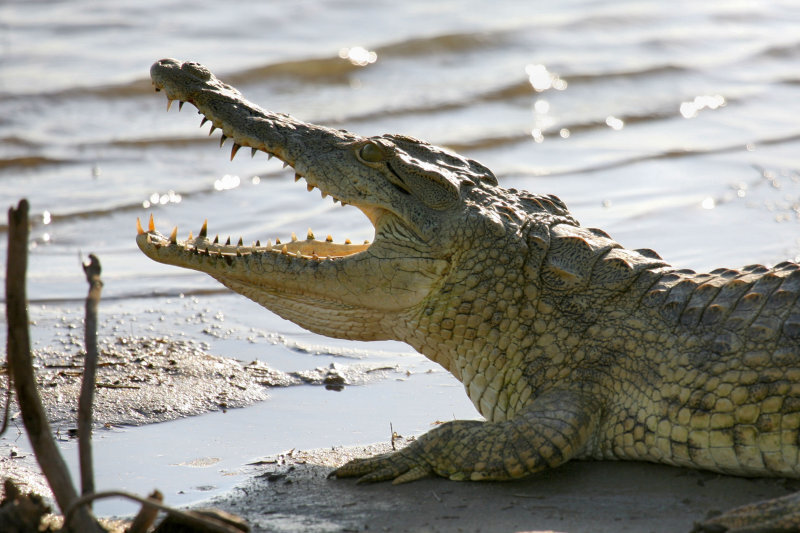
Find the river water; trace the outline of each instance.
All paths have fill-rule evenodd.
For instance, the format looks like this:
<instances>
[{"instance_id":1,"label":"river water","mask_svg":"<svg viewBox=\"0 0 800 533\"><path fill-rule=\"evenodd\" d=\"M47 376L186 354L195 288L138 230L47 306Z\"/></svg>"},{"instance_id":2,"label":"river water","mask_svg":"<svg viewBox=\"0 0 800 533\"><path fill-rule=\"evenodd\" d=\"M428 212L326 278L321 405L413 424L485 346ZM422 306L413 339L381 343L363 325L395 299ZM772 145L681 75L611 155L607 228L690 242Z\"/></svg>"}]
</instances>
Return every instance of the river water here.
<instances>
[{"instance_id":1,"label":"river water","mask_svg":"<svg viewBox=\"0 0 800 533\"><path fill-rule=\"evenodd\" d=\"M191 109L166 111L165 98L152 92L148 76L150 63L165 56L201 62L263 107L364 134L402 133L452 148L491 167L504 185L559 195L583 224L603 228L626 247L652 247L673 264L699 270L800 258L800 7L795 1L483 1L292 0L227 3L212 1L119 2L7 0L0 5L0 199L5 207L28 197L33 213L28 292L38 347L54 342L54 332L71 317L79 321L86 285L79 263L80 254L95 253L101 260L105 285L101 312L113 318L100 332L203 336L214 352L247 360L258 358L285 370L328 364L343 352L401 362L418 373L408 381L365 386L355 393L275 392L275 403L241 411L236 422L220 422L220 416L109 433L100 440L99 461L108 466L136 463L147 475L103 478L98 484L144 491L167 484L167 500L180 503L199 496L184 486L227 487L220 475L257 456L290 448L375 441L388 435L388 421L402 421L401 432L420 433L436 418L477 416L457 384L401 343L345 343L311 335L238 296L231 296L203 274L157 264L144 257L135 246L135 219L153 213L160 229L178 225L184 235L208 218L210 231L249 241L282 238L311 229L338 239L371 239L372 227L358 211L311 195L274 161L240 155L232 162ZM208 441L198 431L209 426L228 439L214 446L227 466L207 469L190 481L170 469L176 458L153 468L143 441L173 442L188 456L212 453L194 449L185 441ZM199 308L216 311L219 335L189 322ZM0 262L6 263L5 220L0 221ZM297 354L286 346L314 346Z\"/></svg>"}]
</instances>

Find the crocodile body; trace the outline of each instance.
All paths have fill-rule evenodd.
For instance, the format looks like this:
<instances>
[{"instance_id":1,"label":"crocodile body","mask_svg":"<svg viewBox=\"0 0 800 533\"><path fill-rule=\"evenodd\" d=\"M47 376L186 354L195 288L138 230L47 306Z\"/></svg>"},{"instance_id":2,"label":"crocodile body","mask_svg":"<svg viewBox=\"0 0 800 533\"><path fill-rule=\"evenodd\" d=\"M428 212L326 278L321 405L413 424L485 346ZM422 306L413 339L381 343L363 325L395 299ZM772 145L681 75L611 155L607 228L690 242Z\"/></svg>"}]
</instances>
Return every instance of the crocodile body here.
<instances>
[{"instance_id":1,"label":"crocodile body","mask_svg":"<svg viewBox=\"0 0 800 533\"><path fill-rule=\"evenodd\" d=\"M136 237L140 249L153 260L206 272L225 285L306 328L325 335L358 340L393 339L406 342L457 377L486 421L453 421L432 430L398 453L351 462L335 472L337 476L360 476L362 481L408 481L433 473L453 479L507 479L521 477L578 458L646 460L739 475L800 477L800 265L790 262L701 273L674 269L651 250L626 250L601 230L581 227L558 198L500 187L491 171L479 163L409 137L390 135L368 138L307 123L258 108L199 64L162 59L150 69L154 85L170 99L193 103L212 125L233 141L232 158L241 146L274 155L293 167L308 186L361 209L376 228L373 244L356 245L309 238L254 246L223 244L208 238L206 227L185 241L158 233L152 223Z\"/></svg>"}]
</instances>

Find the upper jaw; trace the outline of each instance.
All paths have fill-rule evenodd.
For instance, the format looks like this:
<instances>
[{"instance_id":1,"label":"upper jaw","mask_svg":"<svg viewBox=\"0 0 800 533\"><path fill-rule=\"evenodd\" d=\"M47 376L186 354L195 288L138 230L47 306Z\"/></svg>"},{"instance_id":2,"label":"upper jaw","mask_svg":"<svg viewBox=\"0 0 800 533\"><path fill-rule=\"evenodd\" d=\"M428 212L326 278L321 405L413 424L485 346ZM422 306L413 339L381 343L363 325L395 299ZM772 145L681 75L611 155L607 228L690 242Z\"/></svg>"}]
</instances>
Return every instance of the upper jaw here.
<instances>
[{"instance_id":1,"label":"upper jaw","mask_svg":"<svg viewBox=\"0 0 800 533\"><path fill-rule=\"evenodd\" d=\"M183 62L173 59L162 59L153 64L150 70L153 85L157 91L165 91L168 101L168 110L174 100L178 100L180 108L186 101L196 106L200 114L204 116L201 126L208 122L212 124L210 134L218 129L222 131L220 146L228 139L232 139L231 160L242 147L250 147L252 156L259 151L267 153L269 157L276 157L295 170L295 180L306 178L308 191L318 186L324 197L331 195L334 201L344 204L357 203L361 196L344 182L328 180L318 169L327 157L333 156L344 147L363 141L362 137L344 131L306 123L288 115L268 111L245 99L238 90L222 82L203 66L192 62Z\"/></svg>"}]
</instances>

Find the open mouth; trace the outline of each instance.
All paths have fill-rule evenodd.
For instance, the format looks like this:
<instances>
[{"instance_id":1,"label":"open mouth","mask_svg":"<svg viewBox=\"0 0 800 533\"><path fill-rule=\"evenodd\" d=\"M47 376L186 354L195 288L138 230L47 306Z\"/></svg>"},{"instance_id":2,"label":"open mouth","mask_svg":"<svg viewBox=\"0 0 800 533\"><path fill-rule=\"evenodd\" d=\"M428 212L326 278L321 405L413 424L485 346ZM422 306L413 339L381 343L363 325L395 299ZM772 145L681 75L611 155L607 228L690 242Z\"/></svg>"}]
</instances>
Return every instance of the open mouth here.
<instances>
[{"instance_id":1,"label":"open mouth","mask_svg":"<svg viewBox=\"0 0 800 533\"><path fill-rule=\"evenodd\" d=\"M323 199L330 195L334 203L344 206L351 203L313 181L299 171L287 149L279 143L270 144L250 128L232 124L233 120L224 114L230 109L235 109L238 115L250 118L261 114L262 110L244 100L236 89L213 80L217 84L212 91L183 91L180 85L167 87L168 83L161 83L155 74L152 81L156 92L164 91L167 96L167 111L171 108L173 101L178 100L179 111L185 102L193 103L203 117L200 126L211 123L209 135L217 130L221 130L220 148L228 139L232 141L230 156L232 161L242 147L249 147L253 157L259 151L266 153L270 159L275 156L282 161L285 168L291 166L295 171L295 182L305 178L308 193L319 187ZM329 234L324 240L317 239L309 228L305 238L298 238L294 232L288 242L268 241L263 244L258 240L247 246L240 238L234 245L228 237L223 244L218 237L209 239L206 220L196 236L190 232L187 239L179 241L177 227L167 236L157 231L152 214L146 230L142 226L141 221L137 218L137 240L143 251L170 248L175 251L230 259L257 254L279 254L314 261L333 260L353 255L369 248L369 240L356 245L348 239L341 243L335 243ZM380 215L380 209L355 204L370 220L374 226ZM216 104L200 106L195 101L212 98ZM236 105L223 105L229 103Z\"/></svg>"},{"instance_id":2,"label":"open mouth","mask_svg":"<svg viewBox=\"0 0 800 533\"><path fill-rule=\"evenodd\" d=\"M318 239L310 230L304 238L293 235L287 242L256 242L248 244L210 236L206 221L197 234L179 241L177 227L166 235L157 231L152 215L146 227L137 219L137 246L150 258L161 263L205 272L224 285L311 331L340 338L371 340L390 338L387 313L397 313L420 305L451 266L447 259L431 256L426 246L418 246L414 229L395 210L391 199L401 195L385 182L382 168L388 155L376 141L355 134L305 122L261 108L243 98L239 91L215 78L203 65L164 58L150 68L155 89L166 93L168 102L192 103L214 130L222 130L222 143L232 141L231 158L244 147L276 157L295 170L295 180L305 179L308 192L316 188L339 203L356 207L368 217L375 231L372 243L334 242L330 235Z\"/></svg>"}]
</instances>

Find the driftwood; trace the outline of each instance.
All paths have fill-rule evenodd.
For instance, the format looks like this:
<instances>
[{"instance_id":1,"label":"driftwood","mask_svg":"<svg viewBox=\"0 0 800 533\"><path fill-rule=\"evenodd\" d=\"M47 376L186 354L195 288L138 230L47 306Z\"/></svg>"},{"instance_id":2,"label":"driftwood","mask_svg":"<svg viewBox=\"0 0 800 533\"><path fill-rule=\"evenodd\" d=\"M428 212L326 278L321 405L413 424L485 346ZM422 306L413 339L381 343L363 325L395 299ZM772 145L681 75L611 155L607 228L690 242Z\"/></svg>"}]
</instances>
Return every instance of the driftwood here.
<instances>
[{"instance_id":1,"label":"driftwood","mask_svg":"<svg viewBox=\"0 0 800 533\"><path fill-rule=\"evenodd\" d=\"M90 286L85 305L85 343L86 351L82 384L79 400L77 426L81 480L81 494L91 493L95 491L91 442L92 428L92 409L94 396L98 355L97 344L97 313L103 284L100 277L101 269L99 261L96 256L89 254L89 262L82 265Z\"/></svg>"},{"instance_id":2,"label":"driftwood","mask_svg":"<svg viewBox=\"0 0 800 533\"><path fill-rule=\"evenodd\" d=\"M148 499L123 491L106 491L97 493L84 495L76 502L76 506L83 505L92 500L105 498L116 497L129 499L140 503L144 506L126 533L144 533L155 518L157 511L162 510L167 513L167 517L155 528L154 533L245 533L249 532L249 527L240 517L215 509L202 509L187 511L171 508L161 503L162 496L159 491L155 491ZM65 517L65 522L69 522L74 508L68 511Z\"/></svg>"},{"instance_id":3,"label":"driftwood","mask_svg":"<svg viewBox=\"0 0 800 533\"><path fill-rule=\"evenodd\" d=\"M89 256L90 261L83 266L90 289L86 300L85 333L86 353L83 379L78 407L78 439L80 470L82 481L82 496L78 496L65 463L57 447L41 401L35 379L29 338L26 290L29 203L23 199L16 208L9 208L9 237L6 284L6 306L8 333L7 358L8 389L5 404L5 414L0 432L5 431L13 384L26 431L38 462L65 517L61 532L98 533L106 531L91 514L90 505L93 500L106 497L125 497L142 503L142 508L128 529L127 533L145 533L150 530L160 510L168 514L153 533L240 533L249 531L249 526L238 517L216 510L178 511L162 504L163 496L157 490L147 499L118 491L95 493L94 488L91 443L92 411L98 355L97 344L97 311L103 284L100 278L100 262L93 254ZM40 496L33 494L23 495L11 480L4 481L5 496L0 505L0 533L30 533L52 529L43 529L42 520L50 510Z\"/></svg>"},{"instance_id":4,"label":"driftwood","mask_svg":"<svg viewBox=\"0 0 800 533\"><path fill-rule=\"evenodd\" d=\"M58 505L62 511L69 509L78 497L66 465L57 447L38 392L31 358L27 308L26 287L27 254L29 225L28 216L29 206L27 200L20 200L18 208L9 208L9 239L6 284L6 306L8 331L7 352L9 376L13 382L24 425L38 462L52 490ZM88 533L103 531L85 507L76 513L74 521L75 530Z\"/></svg>"}]
</instances>

